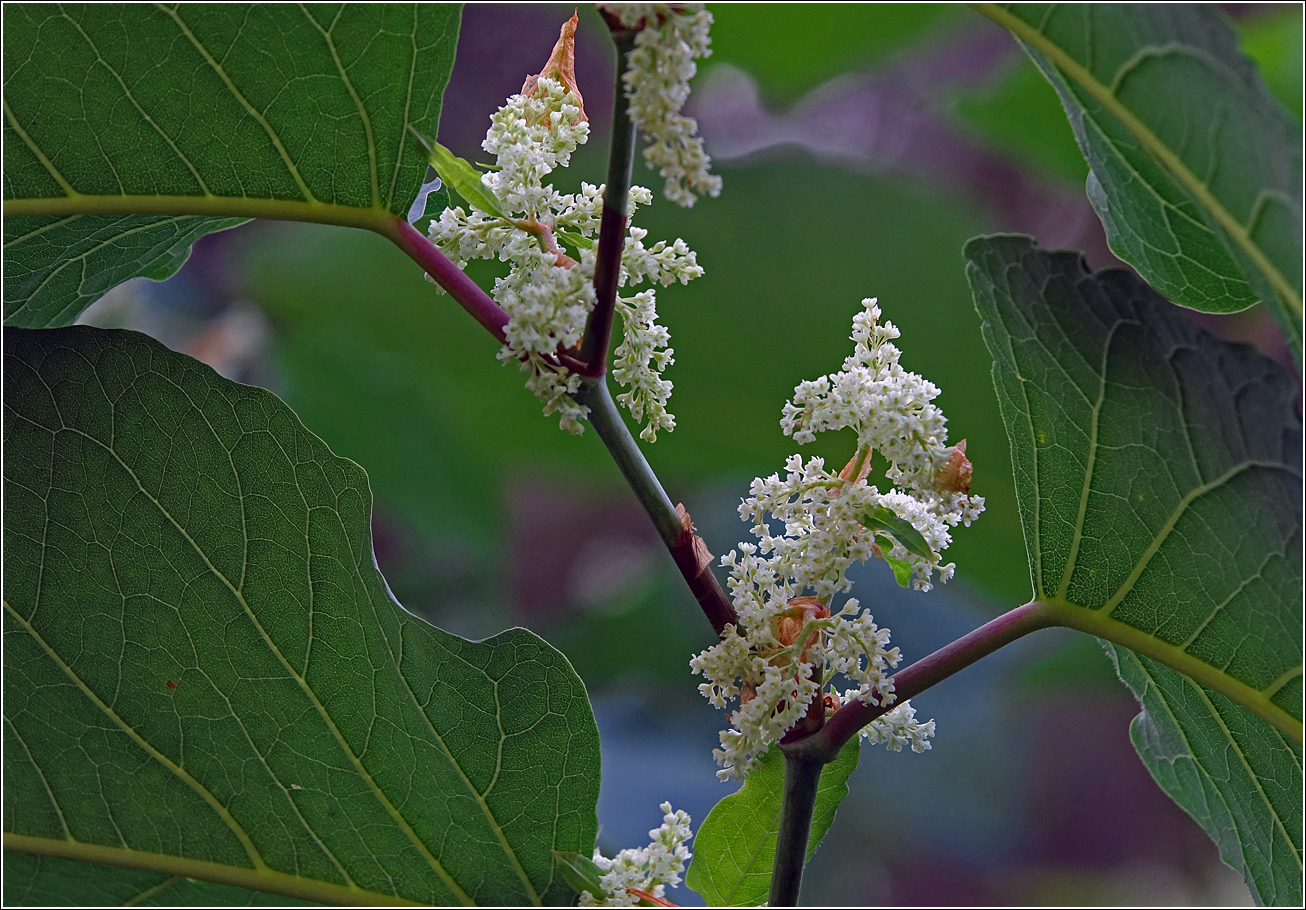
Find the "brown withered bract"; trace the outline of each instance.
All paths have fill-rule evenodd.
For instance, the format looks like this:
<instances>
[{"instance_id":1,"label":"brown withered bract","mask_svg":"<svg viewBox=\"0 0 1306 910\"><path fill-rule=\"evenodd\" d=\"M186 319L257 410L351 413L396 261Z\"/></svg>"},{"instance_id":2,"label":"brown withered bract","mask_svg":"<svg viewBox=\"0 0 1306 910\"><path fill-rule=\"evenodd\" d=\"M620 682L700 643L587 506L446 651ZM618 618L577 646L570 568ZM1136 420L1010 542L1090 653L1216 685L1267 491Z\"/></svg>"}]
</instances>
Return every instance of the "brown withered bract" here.
<instances>
[{"instance_id":1,"label":"brown withered bract","mask_svg":"<svg viewBox=\"0 0 1306 910\"><path fill-rule=\"evenodd\" d=\"M951 492L969 493L972 479L973 465L965 456L967 441L963 439L951 448L948 460L942 468L936 473L933 483L936 490Z\"/></svg>"},{"instance_id":2,"label":"brown withered bract","mask_svg":"<svg viewBox=\"0 0 1306 910\"><path fill-rule=\"evenodd\" d=\"M839 477L847 483L855 484L862 482L870 473L873 450L867 452L867 454L860 468L854 477L853 470L856 465L857 457L855 454L839 473Z\"/></svg>"},{"instance_id":3,"label":"brown withered bract","mask_svg":"<svg viewBox=\"0 0 1306 910\"><path fill-rule=\"evenodd\" d=\"M806 595L790 599L786 605L799 611L799 615L786 616L782 615L772 620L772 634L781 645L787 647L792 646L797 640L808 620L828 618L830 614L828 607L820 602L815 596ZM818 640L819 629L811 632L806 638L800 659L807 660L807 650Z\"/></svg>"},{"instance_id":4,"label":"brown withered bract","mask_svg":"<svg viewBox=\"0 0 1306 910\"><path fill-rule=\"evenodd\" d=\"M540 78L547 77L558 81L572 93L580 110L578 120L588 122L583 105L583 99L576 82L575 67L575 33L578 22L578 15L575 11L572 17L562 25L559 38L548 60L540 73L527 77L521 89L521 95L534 95Z\"/></svg>"}]
</instances>

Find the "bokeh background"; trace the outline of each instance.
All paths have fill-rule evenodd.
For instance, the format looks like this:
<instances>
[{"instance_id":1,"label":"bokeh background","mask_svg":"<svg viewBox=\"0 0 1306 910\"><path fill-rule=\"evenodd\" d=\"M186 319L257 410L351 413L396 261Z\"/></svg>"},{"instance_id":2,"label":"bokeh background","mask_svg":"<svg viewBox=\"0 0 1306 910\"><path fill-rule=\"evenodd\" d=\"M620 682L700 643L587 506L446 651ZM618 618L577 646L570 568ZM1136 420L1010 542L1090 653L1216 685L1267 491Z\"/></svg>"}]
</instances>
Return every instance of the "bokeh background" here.
<instances>
[{"instance_id":1,"label":"bokeh background","mask_svg":"<svg viewBox=\"0 0 1306 910\"><path fill-rule=\"evenodd\" d=\"M1087 171L1055 94L1006 33L963 6L714 4L713 55L700 65L691 105L726 189L688 212L659 199L636 219L655 238L685 237L708 274L690 285L658 291L660 312L673 337L676 429L646 451L673 499L685 502L715 554L747 536L735 510L752 477L776 472L796 447L778 429L779 409L798 381L838 369L849 350L849 320L869 295L901 329L905 365L939 384L952 439L966 438L987 514L955 538L956 581L925 595L899 590L881 563L857 573L857 591L911 661L1028 598L1030 586L1007 449L960 250L970 236L995 232L1032 233L1044 247L1083 249L1094 268L1116 265L1082 190ZM400 253L370 233L257 222L201 241L184 269L167 282L131 281L94 305L83 321L141 329L230 376L277 391L334 450L364 466L373 485L375 554L400 602L437 625L474 639L523 624L565 651L589 687L604 745L600 842L608 852L645 843L664 799L700 820L733 786L717 782L710 753L724 720L697 693L687 663L713 636L595 435L565 436L524 389L519 372L496 363L494 342ZM1200 829L1155 787L1129 744L1127 726L1137 709L1092 638L1049 630L1023 640L916 699L919 714L938 720L934 750L920 756L864 749L848 798L804 879L804 903L927 905L1249 905L1249 895ZM569 5L468 5L438 137L457 153L477 161L488 117L547 57ZM1302 118L1302 6L1265 4L1224 7L1274 92ZM596 12L582 8L576 67L594 132L558 186L603 180L614 51ZM1259 308L1232 317L1194 317L1223 336L1247 340L1291 365L1273 324ZM840 464L852 452L849 438L828 438L805 448ZM634 180L657 189L661 182L637 160ZM702 904L683 887L668 895L679 903ZM489 265L472 272L487 287L496 271Z\"/></svg>"}]
</instances>

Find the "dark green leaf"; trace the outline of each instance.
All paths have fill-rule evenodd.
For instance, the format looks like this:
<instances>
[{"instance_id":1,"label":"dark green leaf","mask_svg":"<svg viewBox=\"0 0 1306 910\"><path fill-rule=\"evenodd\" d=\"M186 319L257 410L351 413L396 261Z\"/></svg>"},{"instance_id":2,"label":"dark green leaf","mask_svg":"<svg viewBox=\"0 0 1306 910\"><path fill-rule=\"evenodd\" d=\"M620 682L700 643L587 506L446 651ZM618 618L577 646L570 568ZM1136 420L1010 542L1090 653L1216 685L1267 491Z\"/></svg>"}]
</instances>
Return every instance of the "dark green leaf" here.
<instances>
[{"instance_id":1,"label":"dark green leaf","mask_svg":"<svg viewBox=\"0 0 1306 910\"><path fill-rule=\"evenodd\" d=\"M274 395L234 383L136 333L79 328L5 332L5 778L4 805L6 849L87 862L77 875L89 881L104 862L311 899L366 903L402 898L428 904L556 902L572 897L553 866L552 850L591 851L596 828L600 744L584 688L563 656L526 630L516 629L475 644L431 627L399 608L374 564L369 528L370 492L361 468L332 454ZM22 886L35 892L52 888L44 861Z\"/></svg>"},{"instance_id":2,"label":"dark green leaf","mask_svg":"<svg viewBox=\"0 0 1306 910\"><path fill-rule=\"evenodd\" d=\"M768 901L782 800L785 760L778 748L773 748L754 767L741 789L719 801L703 822L693 842L694 856L684 881L704 898L710 906L757 906ZM859 739L847 743L835 761L825 766L820 779L805 862L810 861L833 821L836 810L848 793L847 780L858 763Z\"/></svg>"},{"instance_id":3,"label":"dark green leaf","mask_svg":"<svg viewBox=\"0 0 1306 910\"><path fill-rule=\"evenodd\" d=\"M994 380L1011 447L1036 599L1062 624L1090 632L1173 667L1242 707L1240 722L1267 739L1282 732L1300 743L1302 708L1302 514L1301 425L1295 411L1296 379L1248 346L1227 343L1203 332L1125 269L1090 274L1077 254L1044 252L1025 237L978 238L968 245L969 275L994 365ZM1261 851L1285 878L1298 859L1249 831L1249 849ZM1264 793L1242 785L1241 799L1264 802ZM1193 734L1191 749L1219 748Z\"/></svg>"},{"instance_id":4,"label":"dark green leaf","mask_svg":"<svg viewBox=\"0 0 1306 910\"><path fill-rule=\"evenodd\" d=\"M164 215L72 215L64 216L39 216L5 219L4 292L5 324L37 328L71 324L89 304L121 282L138 275L162 281L176 272L189 256L191 244L203 235L239 225L247 219Z\"/></svg>"},{"instance_id":5,"label":"dark green leaf","mask_svg":"<svg viewBox=\"0 0 1306 910\"><path fill-rule=\"evenodd\" d=\"M936 558L922 534L908 521L897 516L892 510L885 506L878 506L873 512L863 516L861 524L869 530L878 533L884 533L896 540L911 553L927 560Z\"/></svg>"},{"instance_id":6,"label":"dark green leaf","mask_svg":"<svg viewBox=\"0 0 1306 910\"><path fill-rule=\"evenodd\" d=\"M1273 906L1300 906L1302 902L1302 745L1248 713L1230 700L1159 663L1108 642L1107 649L1119 673L1138 698L1143 709L1130 726L1131 739L1157 783L1204 827L1215 841L1225 862L1242 874L1261 903Z\"/></svg>"},{"instance_id":7,"label":"dark green leaf","mask_svg":"<svg viewBox=\"0 0 1306 910\"><path fill-rule=\"evenodd\" d=\"M70 323L81 309L113 285L134 275L163 278L178 269L195 238L252 217L298 219L367 227L406 211L422 181L425 163L404 140L404 125L414 122L434 131L452 63L461 12L452 4L322 6L239 4L170 7L144 4L18 5L6 9L4 41L5 324L39 328Z\"/></svg>"},{"instance_id":8,"label":"dark green leaf","mask_svg":"<svg viewBox=\"0 0 1306 910\"><path fill-rule=\"evenodd\" d=\"M466 160L456 156L446 148L423 134L410 124L408 130L444 183L471 205L487 214L506 217L506 213L497 197L481 180L481 173Z\"/></svg>"},{"instance_id":9,"label":"dark green leaf","mask_svg":"<svg viewBox=\"0 0 1306 910\"><path fill-rule=\"evenodd\" d=\"M1088 195L1103 222L1113 251L1136 269L1160 294L1181 305L1212 312L1233 312L1263 299L1269 304L1300 358L1302 309L1302 139L1300 127L1269 92L1255 67L1239 51L1236 37L1218 10L1195 4L983 4L982 11L1014 33L1059 93L1090 168Z\"/></svg>"}]
</instances>

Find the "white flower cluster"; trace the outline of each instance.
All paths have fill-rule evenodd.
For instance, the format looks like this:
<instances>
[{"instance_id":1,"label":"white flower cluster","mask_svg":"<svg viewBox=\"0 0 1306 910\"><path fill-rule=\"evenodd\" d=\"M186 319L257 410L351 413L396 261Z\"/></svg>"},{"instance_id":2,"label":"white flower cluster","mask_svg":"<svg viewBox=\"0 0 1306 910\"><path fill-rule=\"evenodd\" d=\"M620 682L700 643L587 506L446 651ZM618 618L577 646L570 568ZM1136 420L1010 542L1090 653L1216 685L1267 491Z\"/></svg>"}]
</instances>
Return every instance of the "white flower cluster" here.
<instances>
[{"instance_id":1,"label":"white flower cluster","mask_svg":"<svg viewBox=\"0 0 1306 910\"><path fill-rule=\"evenodd\" d=\"M593 279L595 260L594 239L601 219L603 186L584 184L578 194L561 194L543 180L557 167L566 167L575 148L588 139L588 129L575 96L558 80L541 76L530 93L511 96L494 116L482 148L496 156L497 168L482 176L482 184L499 199L505 215L458 207L448 208L430 224L429 238L460 268L473 259L497 259L510 263L509 274L496 280L492 296L507 313L506 344L497 356L506 363L516 361L528 375L527 385L545 404L544 413L560 413L562 428L577 434L588 411L569 397L579 389L579 377L557 364L552 355L577 347L595 302ZM654 442L658 429L672 430L675 421L666 406L673 385L661 375L673 361L666 329L658 324L654 290L616 299L624 337L614 353L614 378L629 390L616 396L639 420L648 420L641 437ZM704 273L683 240L644 246L646 231L631 225L623 252L619 285L686 283ZM652 193L644 187L630 188L629 211L652 200ZM571 244L574 257L560 244Z\"/></svg>"},{"instance_id":2,"label":"white flower cluster","mask_svg":"<svg viewBox=\"0 0 1306 910\"><path fill-rule=\"evenodd\" d=\"M709 33L712 17L702 3L668 4L611 4L625 27L639 29L624 78L631 119L652 142L642 153L651 168L656 168L665 180L665 197L683 206L692 207L699 193L716 197L721 191L721 179L709 173L710 160L697 133L697 121L680 113L690 94L689 82L696 73L695 59L711 54Z\"/></svg>"},{"instance_id":3,"label":"white flower cluster","mask_svg":"<svg viewBox=\"0 0 1306 910\"><path fill-rule=\"evenodd\" d=\"M935 558L911 553L898 541L886 555L911 567L913 587L928 592L935 569L943 582L951 579L956 565L939 565L938 556L951 542L949 529L959 524L969 525L984 509L984 498L969 494L969 463L964 461L965 443L946 447L946 418L932 400L940 393L936 385L900 366L900 350L892 343L901 333L891 322L880 323L881 312L875 298L867 298L853 321L854 354L844 360L843 371L800 383L782 415L781 429L801 444L813 441L817 432L852 428L857 433L859 452L878 452L888 463L885 476L896 487L882 494L875 487L853 486L862 515L880 505L911 524L924 538ZM753 484L756 501L745 516L754 518L754 532L763 542L764 552L769 551L768 541L781 548L797 547L789 562L801 573L809 557L816 572L842 562L834 591L848 589L841 573L854 561L864 561L870 547L845 550L849 560L828 556L823 565L810 544L792 545L768 534L762 512L767 511L795 526L786 530L785 538L805 537L803 513L821 510L819 490L806 488L818 483L823 467L817 458L798 471L794 457L787 466L791 476L781 483L776 475ZM831 502L829 510L844 519L851 510L846 502ZM791 496L807 496L811 506L796 511L788 501ZM947 473L959 463L965 463L964 483ZM831 541L818 533L817 550ZM825 592L815 579L805 582Z\"/></svg>"},{"instance_id":4,"label":"white flower cluster","mask_svg":"<svg viewBox=\"0 0 1306 910\"><path fill-rule=\"evenodd\" d=\"M604 858L596 847L593 860L603 873L601 882L604 893L601 899L586 891L580 895L580 906L634 906L647 895L660 899L664 898L665 887L678 885L691 854L685 843L692 837L690 816L682 810L673 811L669 801L659 806L664 815L663 825L649 832L651 842L647 847L623 849L614 859ZM632 889L644 895L630 893Z\"/></svg>"},{"instance_id":5,"label":"white flower cluster","mask_svg":"<svg viewBox=\"0 0 1306 910\"><path fill-rule=\"evenodd\" d=\"M785 474L755 479L739 510L759 543L744 543L721 559L731 569L730 592L740 622L723 633L721 642L694 658L690 666L709 680L698 688L718 708L737 696L740 703L715 753L722 778L745 776L754 763L805 714L814 699L823 697L829 710L840 702L823 690L837 675L856 683L841 698L888 705L894 701L891 671L900 661L898 649L889 647L889 636L852 597L834 611L832 601L852 587L845 574L853 564L880 557L909 575L916 589L929 590L933 571L948 581L956 567L939 565L939 554L951 543L949 528L972 521L983 509L983 498L969 495L970 463L964 459L964 443L945 448L945 418L932 401L939 389L899 365L899 350L890 342L900 334L891 323L880 324L876 301L868 298L853 324L854 352L840 373L800 384L784 410L782 429L800 442L811 441L817 431L850 427L858 433L858 453L840 473L827 470L821 458L789 457ZM897 751L907 744L915 751L928 750L934 722L919 723L907 702L862 729L861 736ZM886 476L900 488L882 492L865 482L875 450L888 462ZM923 539L929 554L907 539ZM784 526L774 534L769 519Z\"/></svg>"}]
</instances>

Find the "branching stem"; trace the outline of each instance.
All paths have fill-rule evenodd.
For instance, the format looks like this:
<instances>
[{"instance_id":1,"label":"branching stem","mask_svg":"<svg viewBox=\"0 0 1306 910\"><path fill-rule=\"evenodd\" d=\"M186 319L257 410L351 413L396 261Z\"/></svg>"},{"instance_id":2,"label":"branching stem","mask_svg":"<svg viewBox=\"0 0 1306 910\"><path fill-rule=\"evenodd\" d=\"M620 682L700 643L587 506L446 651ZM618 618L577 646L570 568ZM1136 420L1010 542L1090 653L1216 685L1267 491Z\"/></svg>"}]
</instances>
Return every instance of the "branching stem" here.
<instances>
[{"instance_id":1,"label":"branching stem","mask_svg":"<svg viewBox=\"0 0 1306 910\"><path fill-rule=\"evenodd\" d=\"M506 342L505 329L509 320L507 313L484 291L422 234L401 218L395 217L386 220L382 226L368 225L394 243L425 270L443 289L502 344ZM581 365L579 360L571 353L560 351L549 360L577 372Z\"/></svg>"},{"instance_id":2,"label":"branching stem","mask_svg":"<svg viewBox=\"0 0 1306 910\"><path fill-rule=\"evenodd\" d=\"M985 656L1031 632L1060 624L1045 603L1032 602L1005 613L893 675L895 701L890 705L871 705L855 699L834 713L816 734L784 748L798 751L824 762L834 761L841 749L860 729L891 710L894 706L915 696Z\"/></svg>"},{"instance_id":3,"label":"branching stem","mask_svg":"<svg viewBox=\"0 0 1306 910\"><path fill-rule=\"evenodd\" d=\"M808 737L783 740L780 748L786 760L784 791L770 895L770 906L796 906L819 778L823 765L836 759L840 750L860 729L892 709L892 705L873 706L856 699L835 712L827 721ZM1033 631L1058 624L1046 605L1034 602L1012 610L893 675L895 704L909 699L1001 647Z\"/></svg>"},{"instance_id":4,"label":"branching stem","mask_svg":"<svg viewBox=\"0 0 1306 910\"><path fill-rule=\"evenodd\" d=\"M590 409L589 421L609 451L628 484L649 516L685 580L716 632L720 634L727 625L737 623L737 615L710 569L710 557L701 539L694 534L687 513L673 505L621 417L608 389L605 376L582 378L581 388L573 398Z\"/></svg>"}]
</instances>

